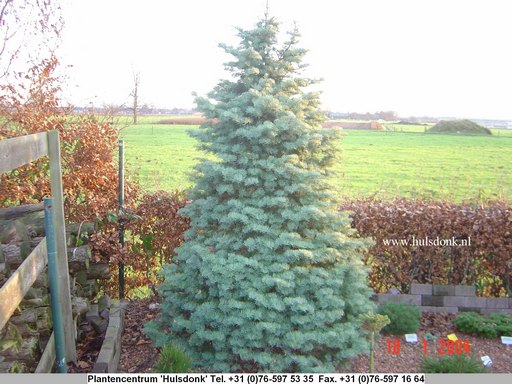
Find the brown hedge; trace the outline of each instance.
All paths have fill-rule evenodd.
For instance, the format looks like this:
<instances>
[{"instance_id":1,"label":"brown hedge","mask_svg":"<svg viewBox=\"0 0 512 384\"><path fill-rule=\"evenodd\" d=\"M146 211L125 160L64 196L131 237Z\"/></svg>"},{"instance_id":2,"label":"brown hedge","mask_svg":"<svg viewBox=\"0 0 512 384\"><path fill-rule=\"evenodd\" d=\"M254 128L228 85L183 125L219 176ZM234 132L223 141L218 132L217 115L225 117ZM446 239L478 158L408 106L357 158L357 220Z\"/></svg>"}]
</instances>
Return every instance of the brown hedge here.
<instances>
[{"instance_id":1,"label":"brown hedge","mask_svg":"<svg viewBox=\"0 0 512 384\"><path fill-rule=\"evenodd\" d=\"M361 236L374 238L375 243L366 254L366 262L371 268L369 279L372 287L378 292L383 292L392 287L398 287L405 291L411 283L460 284L476 285L480 294L495 296L506 294L512 297L512 207L506 203L498 201L481 204L458 204L441 201L428 201L399 199L389 202L374 200L353 201L344 203L339 209L351 211L352 224ZM470 240L470 246L411 246L413 237L417 239L456 239L459 244L464 240ZM409 239L409 245L385 243L390 240Z\"/></svg>"}]
</instances>

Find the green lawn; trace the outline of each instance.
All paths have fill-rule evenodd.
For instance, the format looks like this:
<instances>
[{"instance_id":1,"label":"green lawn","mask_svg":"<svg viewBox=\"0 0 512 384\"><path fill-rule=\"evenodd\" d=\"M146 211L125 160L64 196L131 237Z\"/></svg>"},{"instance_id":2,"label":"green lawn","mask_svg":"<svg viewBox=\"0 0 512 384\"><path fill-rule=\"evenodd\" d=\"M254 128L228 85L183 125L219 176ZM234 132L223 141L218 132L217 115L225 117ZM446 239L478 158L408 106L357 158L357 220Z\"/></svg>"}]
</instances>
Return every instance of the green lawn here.
<instances>
[{"instance_id":1,"label":"green lawn","mask_svg":"<svg viewBox=\"0 0 512 384\"><path fill-rule=\"evenodd\" d=\"M340 163L336 166L337 177L332 180L340 196L352 198L377 194L385 199L397 196L411 197L442 198L458 201L466 199L503 197L512 200L512 131L496 131L494 136L425 135L421 126L397 126L395 132L345 130L341 145L342 150ZM148 124L129 126L122 131L125 142L125 158L127 173L138 174L143 186L149 190L162 189L166 190L183 189L191 186L188 176L198 157L205 156L194 147L195 140L187 135L187 130L198 128L189 126Z\"/></svg>"}]
</instances>

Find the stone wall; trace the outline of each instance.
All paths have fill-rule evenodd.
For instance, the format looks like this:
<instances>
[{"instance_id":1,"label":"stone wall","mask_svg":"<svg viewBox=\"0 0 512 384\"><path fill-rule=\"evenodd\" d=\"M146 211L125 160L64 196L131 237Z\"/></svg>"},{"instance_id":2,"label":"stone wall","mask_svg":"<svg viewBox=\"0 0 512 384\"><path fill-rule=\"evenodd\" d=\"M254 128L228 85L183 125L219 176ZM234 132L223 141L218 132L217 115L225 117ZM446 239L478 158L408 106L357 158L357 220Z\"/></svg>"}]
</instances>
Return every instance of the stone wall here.
<instances>
[{"instance_id":1,"label":"stone wall","mask_svg":"<svg viewBox=\"0 0 512 384\"><path fill-rule=\"evenodd\" d=\"M512 314L512 298L503 297L497 298L476 297L476 290L475 286L458 285L412 284L411 289L409 294L401 294L397 291L391 291L388 293L375 295L374 299L380 304L387 302L397 302L415 304L419 306L423 312L440 312L455 313L465 311L474 311L483 314L487 314L497 312L502 312Z\"/></svg>"},{"instance_id":2,"label":"stone wall","mask_svg":"<svg viewBox=\"0 0 512 384\"><path fill-rule=\"evenodd\" d=\"M25 296L19 307L4 327L0 331L0 373L13 372L34 372L41 362L39 357L43 356L50 341L52 332L50 300L46 268L38 277ZM91 256L91 250L86 243L90 235L94 230L94 224L90 223L68 224L66 230L68 253L68 267L70 275L70 288L73 316L75 324L75 338L79 340L82 334L80 325L83 317L89 309L90 303L96 296L99 290L98 280L109 278L109 263L95 263ZM10 277L45 236L43 204L34 204L9 208L0 208L0 289ZM45 368L52 369L54 354L48 353L48 363L43 364ZM49 349L55 348L50 344Z\"/></svg>"}]
</instances>

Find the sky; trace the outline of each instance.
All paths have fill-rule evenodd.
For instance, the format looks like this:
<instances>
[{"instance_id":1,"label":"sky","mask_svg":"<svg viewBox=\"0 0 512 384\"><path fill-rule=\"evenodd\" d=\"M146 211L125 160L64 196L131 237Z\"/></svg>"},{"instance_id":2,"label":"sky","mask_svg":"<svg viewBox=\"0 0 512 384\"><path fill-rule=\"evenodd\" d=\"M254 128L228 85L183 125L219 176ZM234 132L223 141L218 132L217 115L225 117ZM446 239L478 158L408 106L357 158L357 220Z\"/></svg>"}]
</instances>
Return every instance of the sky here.
<instances>
[{"instance_id":1,"label":"sky","mask_svg":"<svg viewBox=\"0 0 512 384\"><path fill-rule=\"evenodd\" d=\"M509 5L507 0L450 1L428 0L317 0L313 1L269 0L269 12L282 23L282 31L290 30L295 22L302 36L299 46L309 50L303 61L308 65L306 76L324 79L319 86L323 108L331 111L360 113L393 110L401 116L428 116L466 118L512 119L512 52ZM222 79L229 77L222 64L231 59L217 44L224 43L237 46L236 27L251 28L264 15L266 0L70 0L62 2L65 23L59 55L68 77L65 89L65 99L77 106L101 106L105 104L129 104L134 72L140 74L139 101L159 108L194 108L193 91L203 96Z\"/></svg>"}]
</instances>

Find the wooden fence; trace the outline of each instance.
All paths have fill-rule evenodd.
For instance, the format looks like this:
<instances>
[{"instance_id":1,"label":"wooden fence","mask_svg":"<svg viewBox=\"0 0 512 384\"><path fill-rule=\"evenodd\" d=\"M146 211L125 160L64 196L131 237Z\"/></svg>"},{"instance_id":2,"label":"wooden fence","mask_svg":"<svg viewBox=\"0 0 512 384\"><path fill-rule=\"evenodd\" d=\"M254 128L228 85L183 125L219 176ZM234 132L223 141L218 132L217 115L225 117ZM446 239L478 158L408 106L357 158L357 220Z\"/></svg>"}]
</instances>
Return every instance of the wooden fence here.
<instances>
[{"instance_id":1,"label":"wooden fence","mask_svg":"<svg viewBox=\"0 0 512 384\"><path fill-rule=\"evenodd\" d=\"M68 267L65 225L63 201L62 176L59 136L57 131L50 131L0 141L0 172L4 173L48 155L50 163L50 174L51 192L54 199L55 219L54 223L56 232L58 275L60 289L58 293L59 299L62 306L62 319L64 327L65 352L67 361L76 361L75 330L72 313L70 286ZM44 238L9 278L0 289L0 330L4 327L36 279L44 271L47 262L46 242ZM50 372L55 356L53 344L54 334L51 339L43 355L40 365L35 372Z\"/></svg>"}]
</instances>

